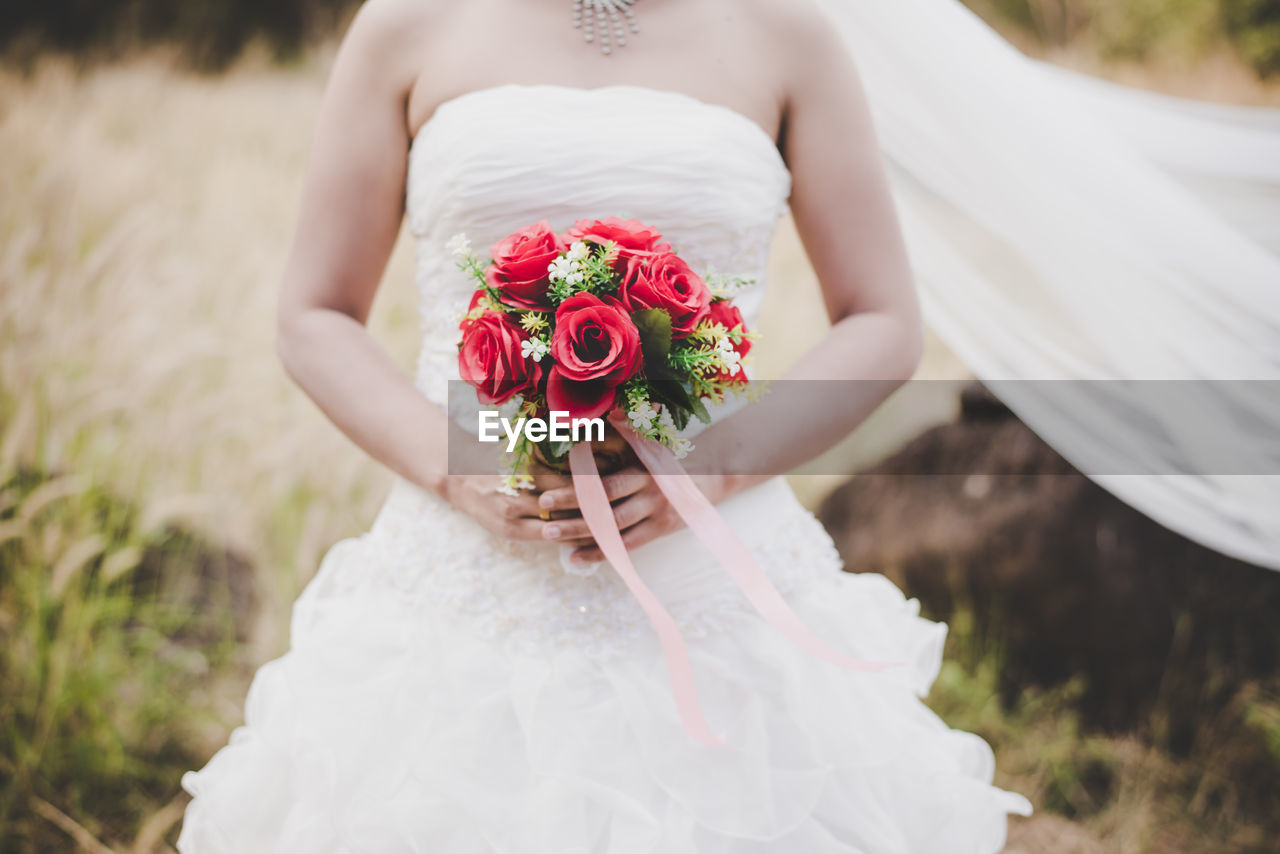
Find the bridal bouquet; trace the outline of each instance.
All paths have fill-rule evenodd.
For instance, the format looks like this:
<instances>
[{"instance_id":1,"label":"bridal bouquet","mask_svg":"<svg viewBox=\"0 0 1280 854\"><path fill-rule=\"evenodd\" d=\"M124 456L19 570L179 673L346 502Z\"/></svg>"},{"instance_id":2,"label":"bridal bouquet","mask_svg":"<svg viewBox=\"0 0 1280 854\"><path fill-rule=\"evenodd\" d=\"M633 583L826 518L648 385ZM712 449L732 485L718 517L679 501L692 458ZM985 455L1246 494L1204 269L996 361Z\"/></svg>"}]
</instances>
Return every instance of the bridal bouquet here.
<instances>
[{"instance_id":1,"label":"bridal bouquet","mask_svg":"<svg viewBox=\"0 0 1280 854\"><path fill-rule=\"evenodd\" d=\"M710 422L705 402L720 402L729 390L743 390L747 381L741 365L754 337L729 297L733 290L752 281L738 276L700 276L665 242L658 230L636 220L613 217L578 221L564 233L557 233L544 221L517 230L492 246L490 263L483 265L462 233L449 241L459 265L479 283L460 325L459 375L477 390L480 402L497 406L513 401L521 416L544 419L552 412L566 413L570 419L594 419L621 411L634 432L665 446L681 459L693 446L676 434L694 417ZM557 466L566 458L572 443L547 439L536 443L522 434L513 449L511 486L528 483L528 466L535 449L544 461Z\"/></svg>"},{"instance_id":2,"label":"bridal bouquet","mask_svg":"<svg viewBox=\"0 0 1280 854\"><path fill-rule=\"evenodd\" d=\"M463 234L452 238L451 249L479 284L460 324L459 375L475 389L482 404L514 406L527 420L565 412L570 419L599 419L603 438L603 416L614 416L617 432L649 472L672 507L719 562L759 613L787 637L814 655L853 670L878 670L888 665L863 661L825 645L793 612L754 557L678 462L692 447L676 434L694 417L709 422L706 402L720 402L730 390L747 391L742 362L753 340L728 293L749 280L741 277L700 277L654 229L636 220L612 218L578 221L564 234L555 233L545 221L519 229L492 246L492 263L483 266ZM511 438L515 459L505 487L533 486L527 469L534 451L553 466L566 459L582 516L598 546L648 615L664 651L677 710L689 734L699 742L726 747L700 710L687 651L675 621L644 583L630 558L589 443L532 438L527 429Z\"/></svg>"}]
</instances>

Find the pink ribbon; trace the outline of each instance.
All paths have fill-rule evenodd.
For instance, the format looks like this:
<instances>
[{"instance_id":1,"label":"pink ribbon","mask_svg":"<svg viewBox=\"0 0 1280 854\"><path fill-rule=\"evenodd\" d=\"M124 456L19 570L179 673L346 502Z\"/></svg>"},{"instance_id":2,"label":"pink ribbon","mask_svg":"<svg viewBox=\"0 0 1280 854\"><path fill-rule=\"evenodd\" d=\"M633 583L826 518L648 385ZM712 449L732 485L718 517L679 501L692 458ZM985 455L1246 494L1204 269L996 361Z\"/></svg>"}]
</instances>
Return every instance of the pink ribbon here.
<instances>
[{"instance_id":1,"label":"pink ribbon","mask_svg":"<svg viewBox=\"0 0 1280 854\"><path fill-rule=\"evenodd\" d=\"M661 491L692 532L707 546L759 614L789 639L818 658L851 670L876 673L901 664L897 662L868 662L831 648L813 633L793 611L740 539L666 447L637 433L624 421L613 421L616 427L652 475ZM667 664L677 710L688 733L697 741L725 748L726 744L712 732L699 705L686 646L673 618L639 576L628 555L588 442L573 446L568 459L581 512L599 548L639 602L657 633Z\"/></svg>"}]
</instances>

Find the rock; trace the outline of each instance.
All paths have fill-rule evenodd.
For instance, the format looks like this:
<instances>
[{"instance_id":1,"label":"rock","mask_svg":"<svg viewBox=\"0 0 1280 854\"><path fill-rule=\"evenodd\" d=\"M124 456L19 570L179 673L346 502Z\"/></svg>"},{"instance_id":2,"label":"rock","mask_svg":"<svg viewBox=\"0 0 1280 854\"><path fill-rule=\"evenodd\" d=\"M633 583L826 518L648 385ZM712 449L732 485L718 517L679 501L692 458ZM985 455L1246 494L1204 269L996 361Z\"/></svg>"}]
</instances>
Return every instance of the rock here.
<instances>
[{"instance_id":1,"label":"rock","mask_svg":"<svg viewBox=\"0 0 1280 854\"><path fill-rule=\"evenodd\" d=\"M1276 675L1280 654L1280 574L1223 556L1160 526L1081 475L978 383L964 390L960 420L926 431L874 468L895 472L966 471L970 474L859 474L835 491L818 511L852 572L883 572L920 601L928 617L947 621L959 606L973 610L979 634L1003 649L1002 695L1010 701L1024 684L1053 685L1079 674L1086 680L1080 712L1086 725L1122 730L1149 723L1172 749L1189 749L1199 719L1223 707L1243 680Z\"/></svg>"}]
</instances>

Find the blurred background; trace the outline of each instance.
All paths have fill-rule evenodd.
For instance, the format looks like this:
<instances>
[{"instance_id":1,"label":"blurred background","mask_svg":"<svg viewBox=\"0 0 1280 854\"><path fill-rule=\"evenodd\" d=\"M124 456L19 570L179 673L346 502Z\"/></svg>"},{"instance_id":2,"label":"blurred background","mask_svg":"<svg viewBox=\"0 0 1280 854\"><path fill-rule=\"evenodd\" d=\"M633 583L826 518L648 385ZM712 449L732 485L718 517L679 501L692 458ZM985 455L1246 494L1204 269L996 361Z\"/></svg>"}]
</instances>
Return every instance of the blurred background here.
<instances>
[{"instance_id":1,"label":"blurred background","mask_svg":"<svg viewBox=\"0 0 1280 854\"><path fill-rule=\"evenodd\" d=\"M339 36L356 4L343 0L9 0L0 6L0 661L0 852L170 852L185 803L178 778L203 764L239 722L253 668L285 651L290 604L333 543L367 530L390 482L287 381L273 353L274 302L320 92ZM928 701L954 726L979 732L997 749L997 783L1031 796L1038 815L1014 824L1009 852L1277 852L1280 848L1280 576L1215 555L1148 521L1076 473L976 384L950 406L928 413L884 407L841 448L856 467L894 454L898 471L945 454L980 461L981 476L794 477L795 487L831 529L851 571L884 571L951 628L948 659ZM1223 102L1280 106L1280 3L1275 0L972 0L972 7L1026 53L1135 86ZM789 220L777 232L757 372L775 375L825 323L815 283ZM402 238L370 322L376 336L409 371L418 345L409 244ZM920 377L964 380L965 366L931 339Z\"/></svg>"}]
</instances>

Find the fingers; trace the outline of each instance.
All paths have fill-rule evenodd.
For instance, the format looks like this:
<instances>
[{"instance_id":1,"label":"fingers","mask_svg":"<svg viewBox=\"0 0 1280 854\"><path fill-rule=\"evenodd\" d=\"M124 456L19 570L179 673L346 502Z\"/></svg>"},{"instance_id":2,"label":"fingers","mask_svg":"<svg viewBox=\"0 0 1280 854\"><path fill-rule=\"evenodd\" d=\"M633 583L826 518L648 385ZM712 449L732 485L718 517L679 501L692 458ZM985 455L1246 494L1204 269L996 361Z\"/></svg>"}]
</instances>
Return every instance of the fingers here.
<instances>
[{"instance_id":1,"label":"fingers","mask_svg":"<svg viewBox=\"0 0 1280 854\"><path fill-rule=\"evenodd\" d=\"M639 492L652 482L652 476L642 467L629 467L611 474L602 476L602 480L608 500L612 503ZM543 492L539 500L540 507L552 510L575 510L579 508L577 497L571 483Z\"/></svg>"},{"instance_id":2,"label":"fingers","mask_svg":"<svg viewBox=\"0 0 1280 854\"><path fill-rule=\"evenodd\" d=\"M541 532L544 522L537 518L520 517L515 519L504 519L490 525L491 530L496 534L510 540L543 540Z\"/></svg>"},{"instance_id":3,"label":"fingers","mask_svg":"<svg viewBox=\"0 0 1280 854\"><path fill-rule=\"evenodd\" d=\"M630 550L653 540L665 533L666 526L660 517L651 516L642 522L622 532L622 540L627 549ZM571 560L577 563L585 563L596 562L604 560L604 555L597 545L589 545L580 548L572 553Z\"/></svg>"},{"instance_id":4,"label":"fingers","mask_svg":"<svg viewBox=\"0 0 1280 854\"><path fill-rule=\"evenodd\" d=\"M529 540L543 540L542 529L546 523L540 517L540 508L535 495L522 492L516 496L497 494L490 497L488 506L491 511L484 515L488 521L487 526L495 533L508 539Z\"/></svg>"},{"instance_id":5,"label":"fingers","mask_svg":"<svg viewBox=\"0 0 1280 854\"><path fill-rule=\"evenodd\" d=\"M501 494L494 497L500 502L497 514L500 518L510 520L528 517L539 520L540 508L536 495L522 492L517 496Z\"/></svg>"},{"instance_id":6,"label":"fingers","mask_svg":"<svg viewBox=\"0 0 1280 854\"><path fill-rule=\"evenodd\" d=\"M612 507L619 530L625 530L638 524L665 507L666 501L656 489L648 489L636 493L620 501ZM581 516L558 520L545 524L542 533L543 537L549 540L576 545L584 544L577 541L592 541L592 535L587 523Z\"/></svg>"},{"instance_id":7,"label":"fingers","mask_svg":"<svg viewBox=\"0 0 1280 854\"><path fill-rule=\"evenodd\" d=\"M595 540L589 537L587 538L580 538L568 540L561 539L554 542L561 546L566 546L572 549L595 545Z\"/></svg>"},{"instance_id":8,"label":"fingers","mask_svg":"<svg viewBox=\"0 0 1280 854\"><path fill-rule=\"evenodd\" d=\"M539 461L535 460L530 465L529 472L533 478L534 484L534 492L539 493L571 486L572 480L569 474L549 467Z\"/></svg>"},{"instance_id":9,"label":"fingers","mask_svg":"<svg viewBox=\"0 0 1280 854\"><path fill-rule=\"evenodd\" d=\"M579 517L560 519L545 523L542 528L542 535L544 539L561 542L591 538L591 533L584 519Z\"/></svg>"}]
</instances>

